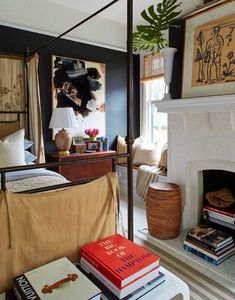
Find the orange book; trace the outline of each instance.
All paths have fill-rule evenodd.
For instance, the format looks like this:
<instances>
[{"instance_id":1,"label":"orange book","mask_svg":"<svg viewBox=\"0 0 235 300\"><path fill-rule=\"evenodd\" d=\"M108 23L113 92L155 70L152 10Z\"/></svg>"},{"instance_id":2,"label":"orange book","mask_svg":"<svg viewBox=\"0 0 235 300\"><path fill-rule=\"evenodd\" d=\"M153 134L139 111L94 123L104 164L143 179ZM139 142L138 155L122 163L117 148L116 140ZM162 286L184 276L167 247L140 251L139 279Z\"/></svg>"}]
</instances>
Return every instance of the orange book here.
<instances>
[{"instance_id":1,"label":"orange book","mask_svg":"<svg viewBox=\"0 0 235 300\"><path fill-rule=\"evenodd\" d=\"M130 284L139 279L159 265L160 258L156 255L147 250L122 236L118 234L113 235L93 243L86 245L81 248L81 256L109 280L120 289Z\"/></svg>"}]
</instances>

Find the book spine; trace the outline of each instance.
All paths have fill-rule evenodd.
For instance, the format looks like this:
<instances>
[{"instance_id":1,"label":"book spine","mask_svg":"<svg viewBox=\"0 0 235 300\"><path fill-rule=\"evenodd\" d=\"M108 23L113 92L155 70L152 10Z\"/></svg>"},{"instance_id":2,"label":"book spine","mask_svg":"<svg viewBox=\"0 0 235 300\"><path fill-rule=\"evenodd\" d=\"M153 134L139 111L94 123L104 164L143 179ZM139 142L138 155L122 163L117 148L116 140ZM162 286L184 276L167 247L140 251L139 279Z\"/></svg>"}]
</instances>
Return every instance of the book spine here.
<instances>
[{"instance_id":1,"label":"book spine","mask_svg":"<svg viewBox=\"0 0 235 300\"><path fill-rule=\"evenodd\" d=\"M201 248L202 247L199 247L192 243L190 243L186 241L185 240L184 244L202 253L215 260L219 260L218 256L217 256L214 254L213 254L206 250Z\"/></svg>"},{"instance_id":2,"label":"book spine","mask_svg":"<svg viewBox=\"0 0 235 300\"><path fill-rule=\"evenodd\" d=\"M228 254L222 258L217 261L200 252L201 251L198 251L186 245L184 245L184 249L192 253L205 260L214 264L214 265L218 265L230 257L234 255L234 252L232 252Z\"/></svg>"},{"instance_id":3,"label":"book spine","mask_svg":"<svg viewBox=\"0 0 235 300\"><path fill-rule=\"evenodd\" d=\"M218 208L207 205L204 205L203 208L208 210L209 211L213 211L221 214L227 216L235 218L235 214L231 212L222 210Z\"/></svg>"},{"instance_id":4,"label":"book spine","mask_svg":"<svg viewBox=\"0 0 235 300\"><path fill-rule=\"evenodd\" d=\"M88 262L82 257L80 263L82 268L89 273L91 273L100 281L112 292L117 296L117 297L122 298L126 296L134 291L144 284L145 284L159 276L159 266L155 267L155 268L133 282L133 283L129 284L121 289L119 289L102 274Z\"/></svg>"},{"instance_id":5,"label":"book spine","mask_svg":"<svg viewBox=\"0 0 235 300\"><path fill-rule=\"evenodd\" d=\"M221 225L227 228L232 228L230 229L235 230L235 224L231 224L226 222L222 220L216 219L218 218L210 217L209 215L208 221Z\"/></svg>"},{"instance_id":6,"label":"book spine","mask_svg":"<svg viewBox=\"0 0 235 300\"><path fill-rule=\"evenodd\" d=\"M147 294L153 290L164 282L165 282L165 279L161 279L157 284L152 287L148 288L143 288L143 290L132 296L131 294L121 300L134 300L141 299ZM114 298L107 297L104 292L99 296L101 296L101 300L109 300L111 299L114 300L119 298L112 299Z\"/></svg>"},{"instance_id":7,"label":"book spine","mask_svg":"<svg viewBox=\"0 0 235 300\"><path fill-rule=\"evenodd\" d=\"M209 217L213 217L223 221L231 224L235 224L235 218L224 215L220 213L214 211L210 211L210 210L204 208L203 210L204 214L206 212L208 212Z\"/></svg>"},{"instance_id":8,"label":"book spine","mask_svg":"<svg viewBox=\"0 0 235 300\"><path fill-rule=\"evenodd\" d=\"M186 241L195 243L197 245L200 247L204 248L203 249L211 251L212 253L216 253L216 248L215 248L212 246L205 243L190 235L187 235L186 237Z\"/></svg>"},{"instance_id":9,"label":"book spine","mask_svg":"<svg viewBox=\"0 0 235 300\"><path fill-rule=\"evenodd\" d=\"M210 257L217 261L221 259L225 256L235 251L235 249L233 245L230 248L219 254L213 255L215 254L212 254L206 250L203 249L192 243L190 243L186 241L184 241L184 244Z\"/></svg>"},{"instance_id":10,"label":"book spine","mask_svg":"<svg viewBox=\"0 0 235 300\"><path fill-rule=\"evenodd\" d=\"M231 244L226 245L216 252L216 256L217 255L219 256L223 254L232 248L234 248L235 246L234 242L229 243Z\"/></svg>"},{"instance_id":11,"label":"book spine","mask_svg":"<svg viewBox=\"0 0 235 300\"><path fill-rule=\"evenodd\" d=\"M218 265L219 264L218 261L217 261L210 257L191 247L187 245L184 244L184 249L196 255L201 258L214 264L214 265Z\"/></svg>"},{"instance_id":12,"label":"book spine","mask_svg":"<svg viewBox=\"0 0 235 300\"><path fill-rule=\"evenodd\" d=\"M23 298L21 297L23 297L19 292L15 286L13 285L12 289L15 296L18 300L23 300Z\"/></svg>"},{"instance_id":13,"label":"book spine","mask_svg":"<svg viewBox=\"0 0 235 300\"><path fill-rule=\"evenodd\" d=\"M13 289L14 293L19 300L41 300L40 298L34 289L29 282L25 275L21 275L13 279Z\"/></svg>"},{"instance_id":14,"label":"book spine","mask_svg":"<svg viewBox=\"0 0 235 300\"><path fill-rule=\"evenodd\" d=\"M81 250L81 259L82 257L84 258L96 269L112 282L118 289L120 289L122 288L122 284L120 278L117 277L112 271L108 269L103 265L99 262L98 262L92 257L82 249Z\"/></svg>"},{"instance_id":15,"label":"book spine","mask_svg":"<svg viewBox=\"0 0 235 300\"><path fill-rule=\"evenodd\" d=\"M116 297L117 295L118 299L121 295L121 290L117 288L114 284L94 267L91 264L87 263L85 259L81 258L80 262L81 268L83 268L87 273L91 273L106 286L109 290L113 292Z\"/></svg>"}]
</instances>

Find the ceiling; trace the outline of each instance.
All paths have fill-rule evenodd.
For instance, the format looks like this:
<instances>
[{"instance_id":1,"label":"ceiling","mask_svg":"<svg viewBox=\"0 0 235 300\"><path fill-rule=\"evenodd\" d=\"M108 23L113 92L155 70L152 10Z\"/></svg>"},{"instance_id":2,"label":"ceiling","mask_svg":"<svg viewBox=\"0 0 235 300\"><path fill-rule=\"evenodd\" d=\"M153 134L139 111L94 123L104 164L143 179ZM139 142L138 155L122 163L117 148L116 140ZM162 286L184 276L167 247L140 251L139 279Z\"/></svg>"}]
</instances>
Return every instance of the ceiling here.
<instances>
[{"instance_id":1,"label":"ceiling","mask_svg":"<svg viewBox=\"0 0 235 300\"><path fill-rule=\"evenodd\" d=\"M23 0L0 0L0 24L56 36L70 28L99 9L113 1L111 0ZM126 49L126 22L127 0L120 0L107 9L67 35L66 38L104 46L117 49ZM133 0L133 26L135 30L137 24L143 23L143 19L140 15L141 11L153 4L157 4L160 0ZM202 0L181 0L183 13L190 11L203 2Z\"/></svg>"},{"instance_id":2,"label":"ceiling","mask_svg":"<svg viewBox=\"0 0 235 300\"><path fill-rule=\"evenodd\" d=\"M85 1L81 0L47 0L61 5L62 5L91 14L92 13L103 7L113 0L98 0L100 1L88 0ZM127 0L120 0L114 4L100 14L100 17L108 19L122 24L126 24L126 12ZM161 1L157 0L133 0L133 23L135 27L141 21L140 12L151 5Z\"/></svg>"},{"instance_id":3,"label":"ceiling","mask_svg":"<svg viewBox=\"0 0 235 300\"><path fill-rule=\"evenodd\" d=\"M112 0L101 0L97 1L91 0L48 0L49 2L53 2L57 4L72 8L73 9L82 11L91 14L99 9L112 2ZM126 14L127 0L119 0L107 9L100 13L100 17L114 21L122 24L126 24ZM155 5L162 1L158 0L133 0L133 23L134 27L142 22L143 24L143 18L139 15L142 11L151 5ZM193 8L197 5L202 4L203 0L196 0L192 1L186 0L181 0L182 4L182 11L187 12Z\"/></svg>"}]
</instances>

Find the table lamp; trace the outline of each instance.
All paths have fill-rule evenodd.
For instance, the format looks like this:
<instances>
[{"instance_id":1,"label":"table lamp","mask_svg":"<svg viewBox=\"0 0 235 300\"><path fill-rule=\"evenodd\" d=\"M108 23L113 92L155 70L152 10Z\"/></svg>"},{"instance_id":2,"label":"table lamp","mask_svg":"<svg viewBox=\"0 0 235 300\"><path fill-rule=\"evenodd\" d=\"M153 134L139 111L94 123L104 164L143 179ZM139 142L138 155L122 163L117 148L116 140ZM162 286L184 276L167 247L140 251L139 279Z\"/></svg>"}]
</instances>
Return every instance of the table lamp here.
<instances>
[{"instance_id":1,"label":"table lamp","mask_svg":"<svg viewBox=\"0 0 235 300\"><path fill-rule=\"evenodd\" d=\"M61 129L55 136L55 142L58 149L60 155L69 155L69 150L71 146L72 141L72 137L68 131L64 128L74 128L78 126L74 111L71 107L66 107L64 108L55 108L53 111L50 122L49 127L50 128L52 129L57 128L61 128Z\"/></svg>"}]
</instances>

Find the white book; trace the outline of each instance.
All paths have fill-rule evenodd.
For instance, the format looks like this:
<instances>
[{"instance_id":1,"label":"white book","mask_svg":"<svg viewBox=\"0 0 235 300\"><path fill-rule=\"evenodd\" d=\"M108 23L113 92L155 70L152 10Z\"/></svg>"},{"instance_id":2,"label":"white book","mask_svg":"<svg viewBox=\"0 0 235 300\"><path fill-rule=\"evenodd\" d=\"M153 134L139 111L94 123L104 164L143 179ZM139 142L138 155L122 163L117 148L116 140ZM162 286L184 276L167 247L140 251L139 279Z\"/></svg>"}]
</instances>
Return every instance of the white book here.
<instances>
[{"instance_id":1,"label":"white book","mask_svg":"<svg viewBox=\"0 0 235 300\"><path fill-rule=\"evenodd\" d=\"M222 220L220 220L216 218L209 216L209 219L208 220L217 224L221 225L225 227L231 228L231 229L235 230L235 224L231 224Z\"/></svg>"},{"instance_id":2,"label":"white book","mask_svg":"<svg viewBox=\"0 0 235 300\"><path fill-rule=\"evenodd\" d=\"M207 212L210 218L211 217L216 218L223 221L234 225L235 223L235 218L233 217L227 216L223 214L209 210L204 208L203 211L203 212Z\"/></svg>"},{"instance_id":3,"label":"white book","mask_svg":"<svg viewBox=\"0 0 235 300\"><path fill-rule=\"evenodd\" d=\"M147 283L148 284L143 285L138 289L121 300L136 300L141 299L147 294L153 290L157 289L157 287L163 283L164 283L165 279L165 275L161 272L159 272L159 276ZM104 300L110 300L111 298L106 296L103 292L101 295L101 299Z\"/></svg>"},{"instance_id":4,"label":"white book","mask_svg":"<svg viewBox=\"0 0 235 300\"><path fill-rule=\"evenodd\" d=\"M150 281L158 276L159 276L159 266L158 266L148 273L142 277L136 280L132 283L120 289L101 273L85 259L82 256L80 262L81 268L86 271L84 272L91 273L101 282L115 295L119 298L123 298L129 294L133 292L143 285L147 284Z\"/></svg>"},{"instance_id":5,"label":"white book","mask_svg":"<svg viewBox=\"0 0 235 300\"><path fill-rule=\"evenodd\" d=\"M87 300L89 299L96 300L100 299L101 290L80 271L66 258L64 257L35 269L19 276L13 279L13 291L18 299L45 300L73 300L77 299L82 300Z\"/></svg>"},{"instance_id":6,"label":"white book","mask_svg":"<svg viewBox=\"0 0 235 300\"><path fill-rule=\"evenodd\" d=\"M235 247L230 248L229 250L225 252L218 256L213 254L202 248L198 246L196 246L196 245L185 240L184 243L184 245L188 246L196 250L209 257L210 257L215 260L218 261L224 257L231 253L235 253Z\"/></svg>"}]
</instances>

